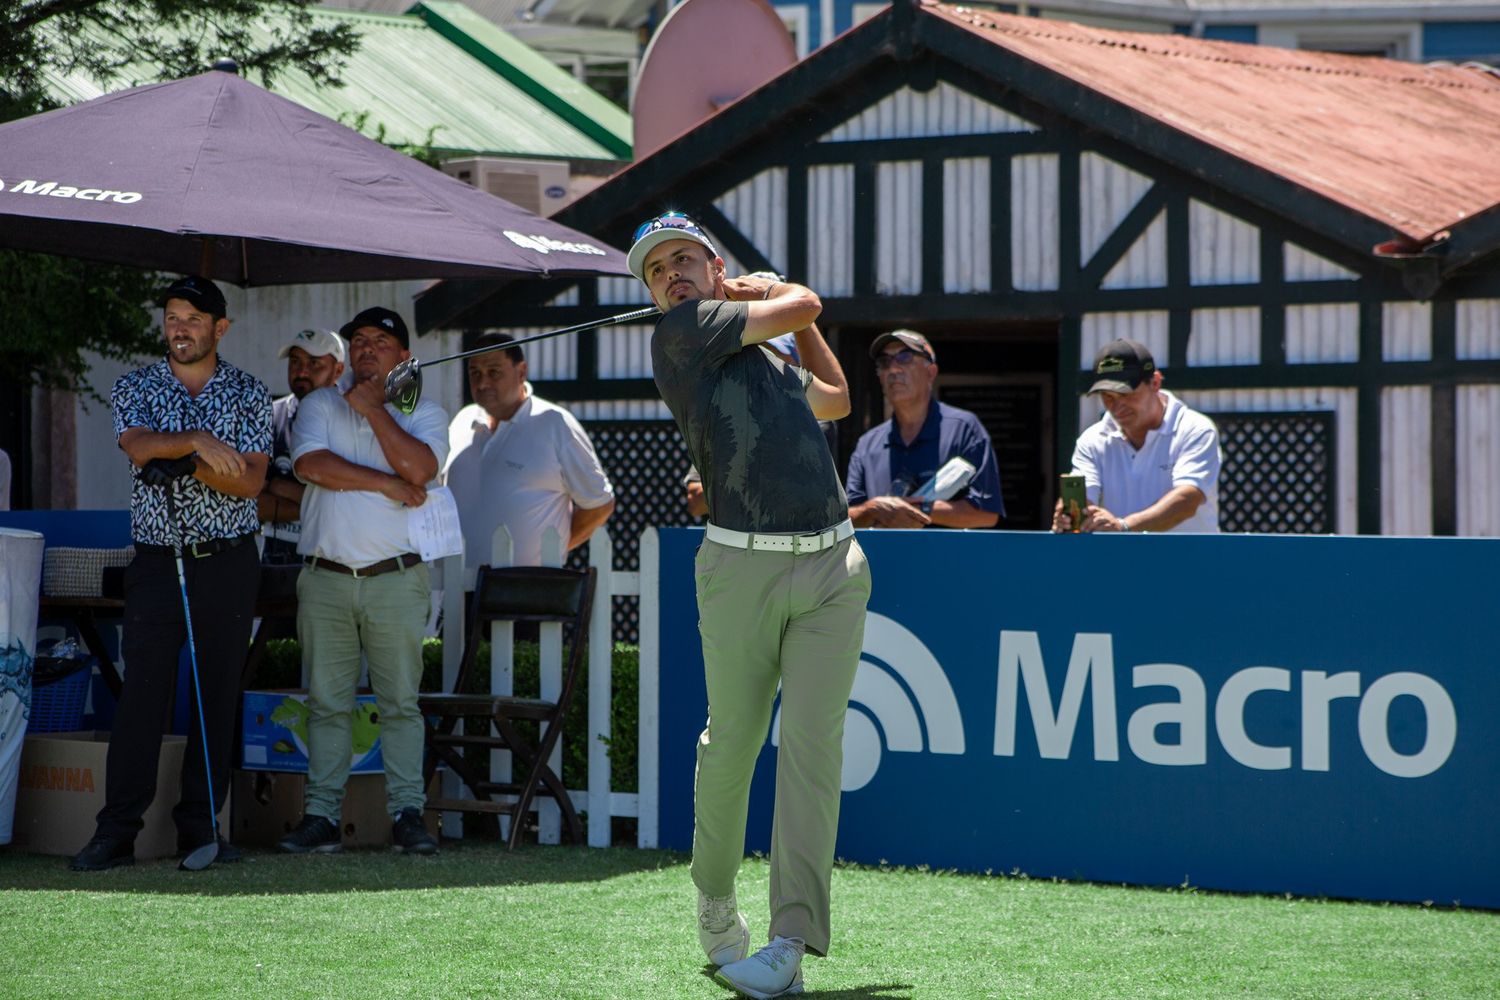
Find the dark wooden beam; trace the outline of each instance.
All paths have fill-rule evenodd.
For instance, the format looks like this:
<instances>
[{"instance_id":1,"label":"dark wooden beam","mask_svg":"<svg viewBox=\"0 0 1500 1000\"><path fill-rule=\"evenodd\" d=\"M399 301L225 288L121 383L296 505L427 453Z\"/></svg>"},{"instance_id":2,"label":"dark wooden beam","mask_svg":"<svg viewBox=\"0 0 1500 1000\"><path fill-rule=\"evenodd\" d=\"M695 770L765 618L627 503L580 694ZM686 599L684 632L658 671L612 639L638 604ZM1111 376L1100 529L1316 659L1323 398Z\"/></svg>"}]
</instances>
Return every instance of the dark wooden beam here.
<instances>
[{"instance_id":1,"label":"dark wooden beam","mask_svg":"<svg viewBox=\"0 0 1500 1000\"><path fill-rule=\"evenodd\" d=\"M1159 182L1146 191L1099 247L1083 267L1079 281L1080 286L1086 288L1098 288L1106 276L1123 258L1160 214L1167 201L1167 189Z\"/></svg>"}]
</instances>

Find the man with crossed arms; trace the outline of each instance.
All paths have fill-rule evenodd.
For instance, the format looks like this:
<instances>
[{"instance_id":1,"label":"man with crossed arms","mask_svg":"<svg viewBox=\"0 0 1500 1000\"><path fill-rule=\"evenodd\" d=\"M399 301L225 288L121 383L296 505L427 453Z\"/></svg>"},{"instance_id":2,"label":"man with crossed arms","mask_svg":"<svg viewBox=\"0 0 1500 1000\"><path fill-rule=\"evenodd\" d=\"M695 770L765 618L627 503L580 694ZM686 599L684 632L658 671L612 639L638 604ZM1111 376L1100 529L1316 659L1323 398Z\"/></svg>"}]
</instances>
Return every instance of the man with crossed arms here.
<instances>
[{"instance_id":1,"label":"man with crossed arms","mask_svg":"<svg viewBox=\"0 0 1500 1000\"><path fill-rule=\"evenodd\" d=\"M821 310L820 298L803 286L754 277L726 278L723 261L699 226L674 212L641 225L626 259L664 314L652 337L655 380L702 475L710 521L696 559L696 586L710 719L698 742L692 877L698 889L699 940L723 983L754 999L802 992L802 955L826 955L830 942L830 882L840 800L844 719L861 649L871 577L851 523L846 498L817 419L844 417L851 407L842 370L813 323ZM772 841L770 943L747 958L749 934L735 897L735 876L743 857L751 773L767 734L779 682L782 708ZM804 368L793 367L762 343L793 331Z\"/></svg>"},{"instance_id":2,"label":"man with crossed arms","mask_svg":"<svg viewBox=\"0 0 1500 1000\"><path fill-rule=\"evenodd\" d=\"M430 602L429 570L409 544L407 510L421 505L447 453L447 416L438 405L423 399L409 415L386 403L385 378L396 365L410 357L407 325L395 311L375 306L360 312L339 331L348 341L355 382L346 394L333 387L318 389L301 401L292 441L293 469L309 485L302 502L302 533L298 549L306 561L297 583L299 643L309 680L308 773L303 820L276 846L288 853L335 852L341 849L340 816L350 765L353 709L363 652L378 706L393 846L407 853L434 854L439 846L422 823L425 795L422 780L424 729L417 702L422 670L421 646Z\"/></svg>"}]
</instances>

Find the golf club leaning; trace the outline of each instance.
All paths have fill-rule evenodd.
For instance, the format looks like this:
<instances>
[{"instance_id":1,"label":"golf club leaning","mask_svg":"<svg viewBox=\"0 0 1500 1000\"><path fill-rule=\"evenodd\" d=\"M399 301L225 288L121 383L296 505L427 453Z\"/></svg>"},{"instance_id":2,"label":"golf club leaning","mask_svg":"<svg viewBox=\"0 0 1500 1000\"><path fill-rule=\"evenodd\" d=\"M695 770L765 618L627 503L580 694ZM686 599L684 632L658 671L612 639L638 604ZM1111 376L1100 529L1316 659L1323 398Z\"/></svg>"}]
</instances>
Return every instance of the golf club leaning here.
<instances>
[{"instance_id":1,"label":"golf club leaning","mask_svg":"<svg viewBox=\"0 0 1500 1000\"><path fill-rule=\"evenodd\" d=\"M179 869L196 871L206 868L217 859L219 851L216 804L214 800L211 761L201 694L201 683L184 569L183 552L185 533L177 517L175 498L176 479L165 485L169 519L176 530L178 542L174 549L177 576L181 593L189 648L194 692L204 755L205 777L210 810L211 839L208 843L190 852L180 863Z\"/></svg>"},{"instance_id":2,"label":"golf club leaning","mask_svg":"<svg viewBox=\"0 0 1500 1000\"><path fill-rule=\"evenodd\" d=\"M386 380L386 400L403 413L412 413L421 396L422 382L421 371L424 367L510 348L541 340L646 318L658 314L658 310L653 306L503 343L484 346L422 363L414 357L402 362L392 369Z\"/></svg>"}]
</instances>

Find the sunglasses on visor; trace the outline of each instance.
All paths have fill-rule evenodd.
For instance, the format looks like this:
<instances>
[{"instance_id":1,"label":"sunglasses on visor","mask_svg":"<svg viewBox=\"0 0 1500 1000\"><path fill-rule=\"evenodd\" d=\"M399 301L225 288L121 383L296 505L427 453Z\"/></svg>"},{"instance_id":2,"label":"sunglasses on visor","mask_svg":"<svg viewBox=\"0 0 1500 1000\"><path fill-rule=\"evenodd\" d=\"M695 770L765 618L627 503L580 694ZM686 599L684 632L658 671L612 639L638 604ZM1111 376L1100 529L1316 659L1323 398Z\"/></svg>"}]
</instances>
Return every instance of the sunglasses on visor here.
<instances>
[{"instance_id":1,"label":"sunglasses on visor","mask_svg":"<svg viewBox=\"0 0 1500 1000\"><path fill-rule=\"evenodd\" d=\"M680 211L670 211L639 225L632 237L632 243L636 242L652 232L668 228L675 228L694 231L693 232L701 235L701 231L693 220Z\"/></svg>"}]
</instances>

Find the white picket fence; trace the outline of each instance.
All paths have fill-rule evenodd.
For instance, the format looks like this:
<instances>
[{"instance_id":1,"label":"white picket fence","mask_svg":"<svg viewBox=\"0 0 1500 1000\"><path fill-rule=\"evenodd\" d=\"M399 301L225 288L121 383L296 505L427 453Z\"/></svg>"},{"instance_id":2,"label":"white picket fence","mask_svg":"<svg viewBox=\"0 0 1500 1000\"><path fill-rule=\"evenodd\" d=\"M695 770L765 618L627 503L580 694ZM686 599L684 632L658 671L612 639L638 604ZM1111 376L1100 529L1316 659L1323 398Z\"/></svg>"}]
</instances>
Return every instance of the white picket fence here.
<instances>
[{"instance_id":1,"label":"white picket fence","mask_svg":"<svg viewBox=\"0 0 1500 1000\"><path fill-rule=\"evenodd\" d=\"M569 791L575 808L587 811L588 846L609 846L612 817L637 817L639 847L655 847L657 840L657 655L656 588L657 542L655 529L647 529L641 540L641 573L613 570L613 543L606 529L600 527L589 541L589 561L598 571L588 638L588 788ZM612 608L614 596L641 596L638 761L639 793L612 792L608 744L612 731L612 670L598 667L612 663ZM462 556L443 559L443 688L451 691L457 674L465 633L465 589L472 586L472 574L464 574ZM540 698L556 699L562 687L562 644L560 623L544 623L540 629ZM514 650L511 624L496 622L491 627L491 694L513 694ZM546 797L537 803L540 843L560 843L560 814L555 802ZM502 525L493 536L490 566L511 565L513 546L508 532ZM563 541L551 527L544 532L541 551L543 564L557 566L563 562ZM506 781L512 776L509 751L492 751L491 780ZM443 797L472 797L472 793L450 772L443 771ZM462 837L461 814L450 811L442 813L443 836ZM561 739L549 763L560 773ZM503 837L509 821L501 816Z\"/></svg>"}]
</instances>

